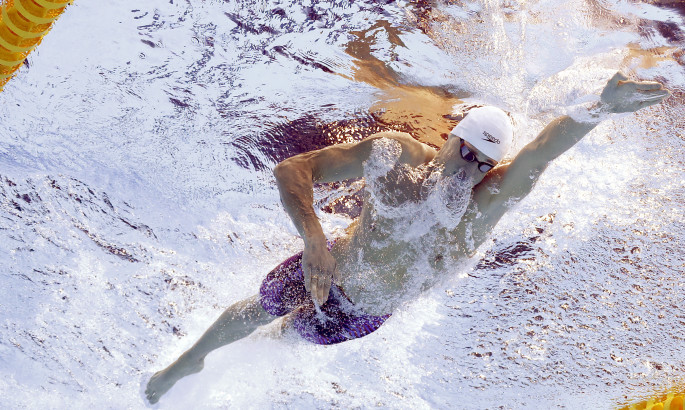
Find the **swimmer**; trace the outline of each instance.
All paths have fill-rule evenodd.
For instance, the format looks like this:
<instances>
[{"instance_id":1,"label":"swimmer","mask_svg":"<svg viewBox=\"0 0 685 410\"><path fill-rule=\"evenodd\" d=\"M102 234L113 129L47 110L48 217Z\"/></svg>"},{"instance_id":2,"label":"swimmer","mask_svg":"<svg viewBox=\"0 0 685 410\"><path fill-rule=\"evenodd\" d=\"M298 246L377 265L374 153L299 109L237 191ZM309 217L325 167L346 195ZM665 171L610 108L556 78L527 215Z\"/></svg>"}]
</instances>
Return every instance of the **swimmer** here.
<instances>
[{"instance_id":1,"label":"swimmer","mask_svg":"<svg viewBox=\"0 0 685 410\"><path fill-rule=\"evenodd\" d=\"M408 251L416 241L432 251L430 262L438 271L445 260L453 262L470 255L482 243L506 211L528 194L549 164L579 141L610 113L632 112L660 102L670 94L658 82L635 82L618 72L608 81L597 103L578 116L563 116L553 121L509 163L501 163L513 139L513 127L505 112L495 107L473 108L453 130L440 152L419 142L406 133L388 132L375 134L359 142L335 145L289 158L278 164L274 170L283 205L304 241L304 251L285 261L267 275L258 294L228 307L193 346L168 367L152 376L147 386L146 395L150 403L155 403L182 377L201 371L206 355L212 351L249 335L258 328L271 323L269 329L278 335L285 329L292 329L305 339L318 344L332 344L364 336L376 330L390 315L409 288L430 285L430 279L417 282L407 267L426 254ZM349 235L332 242L327 241L313 207L313 184L363 177L368 190L378 189L379 196L366 196L361 215L350 227ZM420 202L438 190L445 202L440 214L454 214L453 223L431 224L426 217L412 227L413 240L401 240L396 237L407 234L406 224L398 224L393 214L378 211ZM383 164L382 158L390 158L386 172L377 173ZM413 210L436 211L422 206ZM410 219L415 220L421 212L416 212Z\"/></svg>"}]
</instances>

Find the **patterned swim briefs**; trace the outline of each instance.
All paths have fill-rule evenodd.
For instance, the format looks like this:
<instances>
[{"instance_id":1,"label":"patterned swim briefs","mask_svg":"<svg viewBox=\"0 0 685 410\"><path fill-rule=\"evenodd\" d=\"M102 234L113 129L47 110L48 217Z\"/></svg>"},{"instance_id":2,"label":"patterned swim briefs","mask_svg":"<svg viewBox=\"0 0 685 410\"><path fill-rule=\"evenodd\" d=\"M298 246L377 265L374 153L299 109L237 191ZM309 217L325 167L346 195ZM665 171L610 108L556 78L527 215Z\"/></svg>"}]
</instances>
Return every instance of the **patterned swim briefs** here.
<instances>
[{"instance_id":1,"label":"patterned swim briefs","mask_svg":"<svg viewBox=\"0 0 685 410\"><path fill-rule=\"evenodd\" d=\"M295 329L303 338L311 342L324 345L333 344L365 336L375 331L389 318L390 314L379 316L368 315L359 308L355 306L352 302L336 284L332 284L327 302L317 311L309 293L305 288L303 271L301 265L302 251L286 260L270 272L262 283L260 290L260 301L264 309L269 313L275 316L282 316L289 313L294 312L292 322Z\"/></svg>"}]
</instances>

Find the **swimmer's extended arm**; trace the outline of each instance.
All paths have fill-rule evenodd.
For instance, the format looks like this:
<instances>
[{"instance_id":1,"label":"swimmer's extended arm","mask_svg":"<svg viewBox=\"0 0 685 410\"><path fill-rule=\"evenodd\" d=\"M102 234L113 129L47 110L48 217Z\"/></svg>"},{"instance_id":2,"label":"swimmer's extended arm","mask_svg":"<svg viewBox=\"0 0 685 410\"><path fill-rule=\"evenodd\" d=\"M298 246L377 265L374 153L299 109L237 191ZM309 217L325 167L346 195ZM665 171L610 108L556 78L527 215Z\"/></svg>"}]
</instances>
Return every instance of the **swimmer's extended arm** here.
<instances>
[{"instance_id":1,"label":"swimmer's extended arm","mask_svg":"<svg viewBox=\"0 0 685 410\"><path fill-rule=\"evenodd\" d=\"M379 133L357 143L340 144L297 155L283 161L276 166L274 171L281 197L281 201L305 243L302 261L306 290L312 293L312 298L321 305L327 300L332 280L340 281L340 273L336 271L336 261L328 250L326 239L313 207L313 183L338 181L353 178L363 177L363 163L369 158L374 140L382 137L391 138L401 143L402 149L400 161L414 166L430 161L435 154L434 150L412 139L407 133Z\"/></svg>"},{"instance_id":2,"label":"swimmer's extended arm","mask_svg":"<svg viewBox=\"0 0 685 410\"><path fill-rule=\"evenodd\" d=\"M474 188L474 201L482 215L479 220L483 226L474 227L474 242L480 243L508 209L514 204L525 197L532 189L541 174L551 162L569 149L595 128L602 119L602 113L614 113L631 112L660 102L670 94L658 82L641 82L629 81L622 73L617 73L608 82L601 95L600 101L588 114L587 121L580 121L567 116L560 117L553 121L531 142L520 151L511 163L493 169L479 185Z\"/></svg>"}]
</instances>

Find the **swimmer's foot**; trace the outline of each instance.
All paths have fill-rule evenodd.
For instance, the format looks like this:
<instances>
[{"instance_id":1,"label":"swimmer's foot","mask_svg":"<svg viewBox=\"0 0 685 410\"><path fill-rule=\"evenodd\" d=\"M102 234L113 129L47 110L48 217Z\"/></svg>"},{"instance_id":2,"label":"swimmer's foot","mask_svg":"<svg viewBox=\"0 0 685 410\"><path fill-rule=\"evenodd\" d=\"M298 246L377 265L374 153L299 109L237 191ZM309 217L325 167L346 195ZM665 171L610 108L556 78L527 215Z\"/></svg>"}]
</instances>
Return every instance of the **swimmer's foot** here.
<instances>
[{"instance_id":1,"label":"swimmer's foot","mask_svg":"<svg viewBox=\"0 0 685 410\"><path fill-rule=\"evenodd\" d=\"M179 380L184 377L202 371L204 364L204 357L198 360L190 358L185 354L165 369L154 374L148 383L145 393L148 400L151 404L157 403L162 396Z\"/></svg>"}]
</instances>

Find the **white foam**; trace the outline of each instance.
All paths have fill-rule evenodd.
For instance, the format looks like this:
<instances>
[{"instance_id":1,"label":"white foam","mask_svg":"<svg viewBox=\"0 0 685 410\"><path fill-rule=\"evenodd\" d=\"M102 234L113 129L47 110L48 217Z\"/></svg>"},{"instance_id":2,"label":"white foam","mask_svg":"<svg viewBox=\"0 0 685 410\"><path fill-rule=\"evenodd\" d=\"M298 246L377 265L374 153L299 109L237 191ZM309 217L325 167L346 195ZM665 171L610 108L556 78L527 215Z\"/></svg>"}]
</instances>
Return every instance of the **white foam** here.
<instances>
[{"instance_id":1,"label":"white foam","mask_svg":"<svg viewBox=\"0 0 685 410\"><path fill-rule=\"evenodd\" d=\"M121 1L115 2L74 2L0 96L0 349L0 397L7 408L142 407L139 385L186 350L228 305L254 293L265 273L302 246L280 205L270 171L247 169L234 162L241 152L232 142L264 132L268 125L311 115L342 120L373 104L375 89L348 80L354 63L343 51L352 31L367 30L383 18L406 30L401 36L407 48L393 46L380 33L374 54L417 85L440 85L511 111L517 123L515 150L533 138L547 122L621 68L633 76L665 79L674 91L685 89L682 65L670 58L641 69L648 61L625 50L636 45L647 50L669 42L656 31L642 38L637 25L645 17L682 26L682 17L645 3L601 2L601 10L584 1L499 2L486 1L434 6L424 31L409 27L402 4L331 3L313 5L321 19L307 20L309 3ZM365 338L330 347L313 346L298 339L243 341L209 355L203 372L183 380L162 399L161 408L216 407L449 407L458 402L463 408L612 407L638 396L654 396L681 380L685 359L677 314L682 305L684 228L683 107L676 100L603 124L549 167L531 194L501 221L492 237L465 266L448 266L448 279L401 307L378 331ZM403 234L408 241L425 233L424 218L441 218L453 180L435 180L437 190L421 205L401 209L422 215ZM475 269L478 258L524 244L531 249L499 267ZM289 47L289 55L324 63L347 79L274 52L275 45ZM324 215L326 233L333 238L349 220ZM241 28L224 13L235 13L259 34ZM417 262L415 272L431 268Z\"/></svg>"}]
</instances>

